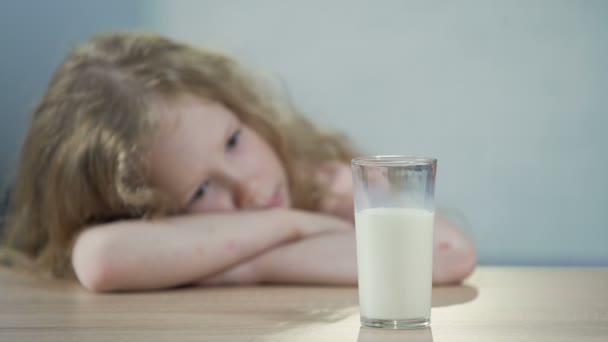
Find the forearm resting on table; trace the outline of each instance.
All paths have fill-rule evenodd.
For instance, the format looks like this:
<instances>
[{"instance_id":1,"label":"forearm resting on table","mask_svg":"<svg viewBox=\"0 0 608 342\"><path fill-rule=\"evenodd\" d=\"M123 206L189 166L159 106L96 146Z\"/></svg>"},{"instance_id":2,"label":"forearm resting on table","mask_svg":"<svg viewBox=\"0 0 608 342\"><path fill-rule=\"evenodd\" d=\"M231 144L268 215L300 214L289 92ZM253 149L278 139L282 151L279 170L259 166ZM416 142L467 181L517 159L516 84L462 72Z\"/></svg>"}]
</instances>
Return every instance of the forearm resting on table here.
<instances>
[{"instance_id":1,"label":"forearm resting on table","mask_svg":"<svg viewBox=\"0 0 608 342\"><path fill-rule=\"evenodd\" d=\"M271 283L323 284L328 285L352 285L357 283L356 249L355 232L347 232L319 235L279 246L270 250L250 261L239 265L229 270L202 280L201 284L205 285ZM433 267L433 284L438 285L459 282L470 274L475 267L476 261L475 252L472 244L458 229L448 222L439 217L435 226L435 233Z\"/></svg>"},{"instance_id":2,"label":"forearm resting on table","mask_svg":"<svg viewBox=\"0 0 608 342\"><path fill-rule=\"evenodd\" d=\"M276 247L251 260L238 265L230 269L202 279L198 284L207 286L224 285L241 285L263 283L301 284L342 285L356 284L357 280L355 241L354 231L338 233L324 234L303 239Z\"/></svg>"},{"instance_id":3,"label":"forearm resting on table","mask_svg":"<svg viewBox=\"0 0 608 342\"><path fill-rule=\"evenodd\" d=\"M78 236L73 249L72 262L77 277L84 286L95 291L152 289L176 286L190 283L209 275L236 265L280 244L299 238L299 231L291 228L279 211L262 211L225 215L208 215L175 217L150 221L138 220L117 222L94 227L86 230Z\"/></svg>"}]
</instances>

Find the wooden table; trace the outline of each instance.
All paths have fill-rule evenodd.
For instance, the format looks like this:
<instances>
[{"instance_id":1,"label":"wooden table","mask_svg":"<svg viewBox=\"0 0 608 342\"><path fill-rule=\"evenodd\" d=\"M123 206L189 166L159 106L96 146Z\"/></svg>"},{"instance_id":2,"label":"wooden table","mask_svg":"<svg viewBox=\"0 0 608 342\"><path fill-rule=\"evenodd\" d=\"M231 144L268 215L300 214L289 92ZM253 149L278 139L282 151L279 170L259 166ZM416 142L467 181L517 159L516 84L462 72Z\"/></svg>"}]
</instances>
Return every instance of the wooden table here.
<instances>
[{"instance_id":1,"label":"wooden table","mask_svg":"<svg viewBox=\"0 0 608 342\"><path fill-rule=\"evenodd\" d=\"M0 341L333 341L601 341L608 342L608 269L538 268L513 268L481 267L461 286L433 288L432 328L404 331L397 331L360 328L357 290L353 287L296 287L274 286L220 288L186 288L156 292L100 295L87 292L74 283L35 279L0 269Z\"/></svg>"}]
</instances>

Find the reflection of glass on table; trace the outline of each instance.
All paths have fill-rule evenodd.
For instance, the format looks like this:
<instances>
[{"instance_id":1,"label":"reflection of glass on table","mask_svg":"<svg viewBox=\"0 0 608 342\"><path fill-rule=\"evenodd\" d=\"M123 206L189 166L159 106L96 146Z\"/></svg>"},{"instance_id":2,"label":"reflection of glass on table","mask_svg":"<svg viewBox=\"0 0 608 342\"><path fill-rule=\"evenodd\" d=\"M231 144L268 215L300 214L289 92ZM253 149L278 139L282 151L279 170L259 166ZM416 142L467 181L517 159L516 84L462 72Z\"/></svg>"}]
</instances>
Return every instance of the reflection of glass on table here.
<instances>
[{"instance_id":1,"label":"reflection of glass on table","mask_svg":"<svg viewBox=\"0 0 608 342\"><path fill-rule=\"evenodd\" d=\"M397 331L383 330L364 327L361 327L358 334L357 342L429 342L433 342L433 336L431 327L423 329L419 329L408 331Z\"/></svg>"}]
</instances>

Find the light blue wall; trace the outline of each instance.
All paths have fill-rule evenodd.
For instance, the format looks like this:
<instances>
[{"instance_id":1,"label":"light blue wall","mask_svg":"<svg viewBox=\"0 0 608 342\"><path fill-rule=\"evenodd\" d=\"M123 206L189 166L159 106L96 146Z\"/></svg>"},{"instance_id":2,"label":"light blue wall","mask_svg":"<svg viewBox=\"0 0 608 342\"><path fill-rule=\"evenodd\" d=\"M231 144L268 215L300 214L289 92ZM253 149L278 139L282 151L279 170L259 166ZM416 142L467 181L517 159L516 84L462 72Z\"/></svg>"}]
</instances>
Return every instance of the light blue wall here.
<instances>
[{"instance_id":1,"label":"light blue wall","mask_svg":"<svg viewBox=\"0 0 608 342\"><path fill-rule=\"evenodd\" d=\"M608 0L408 1L311 0L307 1L181 1L174 2L158 1L155 6L158 29L175 37L227 49L255 67L266 69L285 81L295 102L319 122L347 131L368 153L422 154L439 157L438 204L452 216L460 218L478 246L482 264L608 265L608 99Z\"/></svg>"}]
</instances>

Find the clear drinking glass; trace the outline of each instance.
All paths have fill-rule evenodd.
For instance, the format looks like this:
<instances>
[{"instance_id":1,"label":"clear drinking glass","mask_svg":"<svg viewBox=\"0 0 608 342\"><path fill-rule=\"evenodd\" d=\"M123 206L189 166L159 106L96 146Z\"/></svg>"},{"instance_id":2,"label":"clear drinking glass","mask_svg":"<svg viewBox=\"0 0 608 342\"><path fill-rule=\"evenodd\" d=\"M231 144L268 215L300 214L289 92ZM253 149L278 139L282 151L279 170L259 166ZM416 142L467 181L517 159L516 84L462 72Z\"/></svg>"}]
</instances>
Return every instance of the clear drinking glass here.
<instances>
[{"instance_id":1,"label":"clear drinking glass","mask_svg":"<svg viewBox=\"0 0 608 342\"><path fill-rule=\"evenodd\" d=\"M362 326L398 329L425 327L430 324L432 284L433 229L434 221L434 191L437 159L407 156L372 156L352 159L352 164L358 271L358 279L361 322Z\"/></svg>"}]
</instances>

